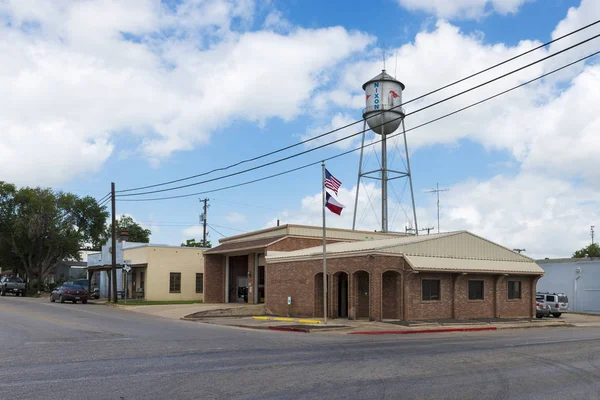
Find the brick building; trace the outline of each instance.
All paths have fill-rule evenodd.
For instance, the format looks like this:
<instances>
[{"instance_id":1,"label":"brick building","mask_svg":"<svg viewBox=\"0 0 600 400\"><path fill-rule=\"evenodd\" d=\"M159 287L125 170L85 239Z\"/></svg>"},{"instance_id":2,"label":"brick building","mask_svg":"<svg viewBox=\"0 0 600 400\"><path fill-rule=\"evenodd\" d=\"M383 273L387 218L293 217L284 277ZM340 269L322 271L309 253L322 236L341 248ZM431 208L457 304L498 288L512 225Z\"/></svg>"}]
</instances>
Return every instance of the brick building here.
<instances>
[{"instance_id":1,"label":"brick building","mask_svg":"<svg viewBox=\"0 0 600 400\"><path fill-rule=\"evenodd\" d=\"M414 236L327 229L328 315L334 318L411 320L532 317L535 313L535 286L543 271L533 260L465 231L423 236ZM322 241L320 228L288 225L222 240L220 246L205 252L206 302L246 301L238 295L237 287L248 287L248 303L265 302L268 313L304 317L323 317Z\"/></svg>"},{"instance_id":2,"label":"brick building","mask_svg":"<svg viewBox=\"0 0 600 400\"><path fill-rule=\"evenodd\" d=\"M322 228L316 227L290 224L275 227L221 239L218 246L204 252L205 262L205 289L204 298L207 303L229 303L246 301L251 304L265 303L269 296L270 288L266 278L268 269L266 263L265 254L276 251L290 251L309 248L322 245ZM346 242L352 242L404 236L400 234L349 230L327 228L327 243ZM247 288L247 293L245 297L240 292L240 288Z\"/></svg>"}]
</instances>

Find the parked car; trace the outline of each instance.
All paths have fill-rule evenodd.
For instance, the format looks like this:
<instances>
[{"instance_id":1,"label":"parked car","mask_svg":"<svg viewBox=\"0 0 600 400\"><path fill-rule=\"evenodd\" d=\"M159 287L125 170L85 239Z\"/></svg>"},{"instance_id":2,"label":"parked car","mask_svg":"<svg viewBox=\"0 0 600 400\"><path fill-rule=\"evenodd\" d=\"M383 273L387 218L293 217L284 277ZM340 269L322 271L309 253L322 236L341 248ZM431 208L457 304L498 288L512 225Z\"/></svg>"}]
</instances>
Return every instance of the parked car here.
<instances>
[{"instance_id":1,"label":"parked car","mask_svg":"<svg viewBox=\"0 0 600 400\"><path fill-rule=\"evenodd\" d=\"M550 313L556 318L560 317L562 313L568 312L568 297L563 293L536 292L536 299L539 297L543 297L543 302L548 305L550 309Z\"/></svg>"},{"instance_id":2,"label":"parked car","mask_svg":"<svg viewBox=\"0 0 600 400\"><path fill-rule=\"evenodd\" d=\"M3 277L0 281L0 295L5 297L6 293L11 293L17 296L26 296L26 284L21 278L17 277Z\"/></svg>"},{"instance_id":3,"label":"parked car","mask_svg":"<svg viewBox=\"0 0 600 400\"><path fill-rule=\"evenodd\" d=\"M551 312L550 310L550 306L544 302L544 296L542 295L536 295L536 318L538 318L549 317Z\"/></svg>"},{"instance_id":4,"label":"parked car","mask_svg":"<svg viewBox=\"0 0 600 400\"><path fill-rule=\"evenodd\" d=\"M84 304L86 304L88 299L88 294L86 290L82 287L78 285L73 285L63 284L52 291L50 297L50 301L54 302L58 300L60 303L64 303L66 301L70 301L74 304L80 301Z\"/></svg>"},{"instance_id":5,"label":"parked car","mask_svg":"<svg viewBox=\"0 0 600 400\"><path fill-rule=\"evenodd\" d=\"M82 287L86 290L88 289L89 281L88 279L76 279L78 280L74 280L65 282L65 284L72 285L77 285ZM90 294L89 292L89 296L90 298L99 299L99 296L100 297L98 288L92 288Z\"/></svg>"}]
</instances>

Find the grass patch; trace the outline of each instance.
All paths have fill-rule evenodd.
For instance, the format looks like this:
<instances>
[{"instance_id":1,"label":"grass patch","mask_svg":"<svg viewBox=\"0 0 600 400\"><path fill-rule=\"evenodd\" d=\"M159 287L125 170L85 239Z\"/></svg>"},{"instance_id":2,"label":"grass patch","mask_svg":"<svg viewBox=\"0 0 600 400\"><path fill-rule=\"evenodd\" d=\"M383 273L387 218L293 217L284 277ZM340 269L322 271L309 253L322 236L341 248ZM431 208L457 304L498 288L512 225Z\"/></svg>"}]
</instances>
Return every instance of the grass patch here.
<instances>
[{"instance_id":1,"label":"grass patch","mask_svg":"<svg viewBox=\"0 0 600 400\"><path fill-rule=\"evenodd\" d=\"M204 302L201 300L174 301L156 301L134 300L127 300L126 304L124 300L119 299L118 305L135 306L139 306L162 305L171 305L194 304L200 304Z\"/></svg>"}]
</instances>

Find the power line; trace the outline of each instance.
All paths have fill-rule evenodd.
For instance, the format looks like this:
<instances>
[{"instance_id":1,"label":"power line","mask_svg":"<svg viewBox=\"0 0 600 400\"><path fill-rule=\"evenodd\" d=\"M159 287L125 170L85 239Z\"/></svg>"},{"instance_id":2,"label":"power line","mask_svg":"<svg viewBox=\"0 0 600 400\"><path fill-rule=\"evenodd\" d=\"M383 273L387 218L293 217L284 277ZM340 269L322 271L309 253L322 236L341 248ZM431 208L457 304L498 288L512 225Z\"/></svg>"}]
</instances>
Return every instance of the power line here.
<instances>
[{"instance_id":1,"label":"power line","mask_svg":"<svg viewBox=\"0 0 600 400\"><path fill-rule=\"evenodd\" d=\"M212 173L229 169L240 165L246 163L258 160L290 149L350 127L364 121L361 119L308 139L264 154L237 162L227 166L218 168L202 173L161 183L121 190L118 193L123 193L157 187L172 184L207 175ZM578 29L533 48L508 59L448 84L407 101L402 104L372 115L365 119L373 118L384 113L421 99L460 83L515 60L574 34L589 28L600 23L600 19L596 21ZM568 48L562 51L570 49Z\"/></svg>"},{"instance_id":2,"label":"power line","mask_svg":"<svg viewBox=\"0 0 600 400\"><path fill-rule=\"evenodd\" d=\"M259 169L285 161L317 150L331 145L361 134L367 131L367 129L358 132L319 146L276 160L250 168L240 171L194 183L164 189L120 195L117 197L125 197L159 193L186 188L212 182L239 175ZM562 50L504 74L458 93L428 105L382 124L377 126L381 126L399 119L401 119L425 110L477 89L506 77L527 68L560 54L573 48L581 45L599 37L599 34L568 47Z\"/></svg>"},{"instance_id":3,"label":"power line","mask_svg":"<svg viewBox=\"0 0 600 400\"><path fill-rule=\"evenodd\" d=\"M109 191L107 194L100 199L98 200L97 201L98 204L103 202L105 199L109 199L111 194Z\"/></svg>"},{"instance_id":4,"label":"power line","mask_svg":"<svg viewBox=\"0 0 600 400\"><path fill-rule=\"evenodd\" d=\"M327 158L284 171L279 173L256 179L215 189L195 193L157 198L137 199L118 199L118 201L127 201L131 202L142 201L153 201L174 199L200 195L216 192L243 186L250 184L259 182L294 172L319 164L323 161L327 161L341 157L352 153L361 149L360 147ZM406 130L405 133L407 133L414 130L441 120L481 104L534 82L571 66L575 64L600 54L600 50L589 55L548 72L530 80L471 104ZM367 147L380 143L381 140L364 145ZM400 132L387 137L390 138L395 137L404 133Z\"/></svg>"},{"instance_id":5,"label":"power line","mask_svg":"<svg viewBox=\"0 0 600 400\"><path fill-rule=\"evenodd\" d=\"M225 237L227 236L223 234L213 227L213 226L214 225L208 224L209 227L223 237Z\"/></svg>"}]
</instances>

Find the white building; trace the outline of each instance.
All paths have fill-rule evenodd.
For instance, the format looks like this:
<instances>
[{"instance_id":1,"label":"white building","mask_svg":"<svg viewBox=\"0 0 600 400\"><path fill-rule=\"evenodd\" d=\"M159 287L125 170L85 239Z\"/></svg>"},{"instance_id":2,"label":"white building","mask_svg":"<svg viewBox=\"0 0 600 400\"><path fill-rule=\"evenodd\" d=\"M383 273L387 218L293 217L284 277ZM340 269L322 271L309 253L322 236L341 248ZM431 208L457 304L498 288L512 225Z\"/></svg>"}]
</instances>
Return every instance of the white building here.
<instances>
[{"instance_id":1,"label":"white building","mask_svg":"<svg viewBox=\"0 0 600 400\"><path fill-rule=\"evenodd\" d=\"M565 293L569 299L569 311L575 312L600 313L600 258L566 258L564 259L551 259L537 260L536 263L544 270L545 274L537 283L537 292Z\"/></svg>"}]
</instances>

